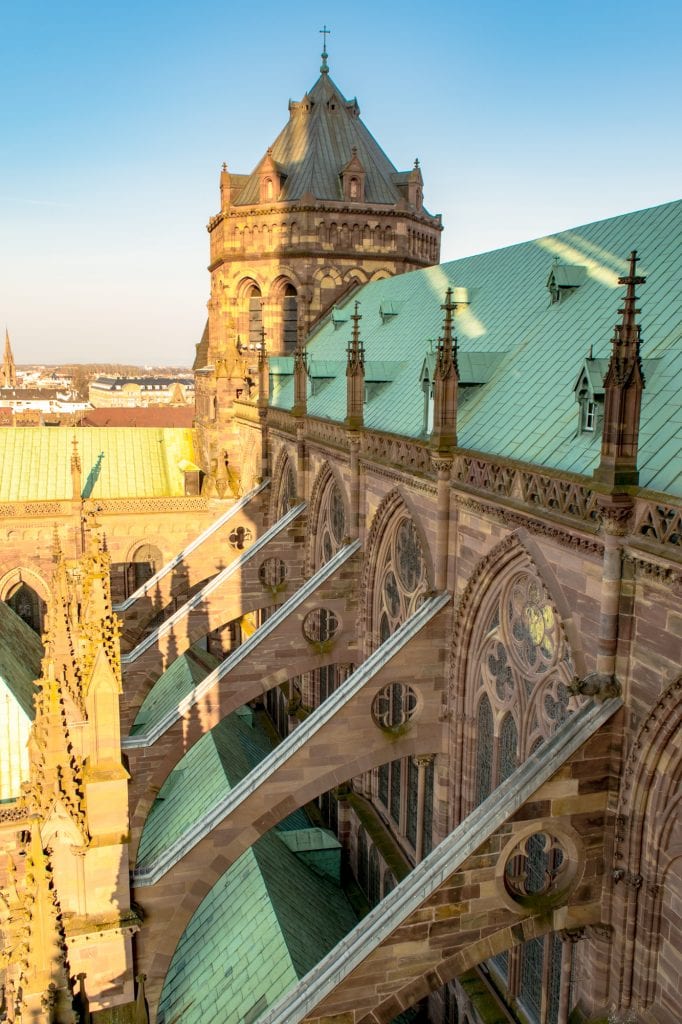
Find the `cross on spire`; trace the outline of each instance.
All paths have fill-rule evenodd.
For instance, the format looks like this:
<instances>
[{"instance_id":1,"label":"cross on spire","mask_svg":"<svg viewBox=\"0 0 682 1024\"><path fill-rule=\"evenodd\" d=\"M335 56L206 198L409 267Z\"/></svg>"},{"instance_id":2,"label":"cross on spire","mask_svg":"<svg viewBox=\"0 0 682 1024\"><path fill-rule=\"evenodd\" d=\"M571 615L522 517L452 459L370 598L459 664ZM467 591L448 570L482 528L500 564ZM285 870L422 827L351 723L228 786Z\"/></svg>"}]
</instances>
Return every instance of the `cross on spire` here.
<instances>
[{"instance_id":1,"label":"cross on spire","mask_svg":"<svg viewBox=\"0 0 682 1024\"><path fill-rule=\"evenodd\" d=\"M323 35L323 50L321 55L322 59L322 64L320 69L321 73L325 74L329 71L327 61L328 56L326 43L327 35L331 34L331 30L327 28L326 23L321 30L318 31Z\"/></svg>"},{"instance_id":2,"label":"cross on spire","mask_svg":"<svg viewBox=\"0 0 682 1024\"><path fill-rule=\"evenodd\" d=\"M629 266L629 275L618 278L618 283L627 286L623 307L619 312L623 319L617 330L615 341L621 345L630 346L636 345L639 340L639 328L636 322L636 316L641 311L636 307L637 297L634 290L637 285L645 283L646 277L636 274L636 264L639 260L635 249L630 253Z\"/></svg>"}]
</instances>

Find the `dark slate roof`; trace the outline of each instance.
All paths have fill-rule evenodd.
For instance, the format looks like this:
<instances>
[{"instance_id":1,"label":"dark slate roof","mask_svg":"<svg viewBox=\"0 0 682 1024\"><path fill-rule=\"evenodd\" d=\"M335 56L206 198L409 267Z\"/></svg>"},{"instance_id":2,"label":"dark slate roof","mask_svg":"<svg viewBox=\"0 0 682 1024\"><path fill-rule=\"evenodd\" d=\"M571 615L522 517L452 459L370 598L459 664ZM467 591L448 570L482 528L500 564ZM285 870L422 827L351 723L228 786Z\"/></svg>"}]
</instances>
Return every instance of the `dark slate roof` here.
<instances>
[{"instance_id":1,"label":"dark slate roof","mask_svg":"<svg viewBox=\"0 0 682 1024\"><path fill-rule=\"evenodd\" d=\"M401 179L396 169L361 120L356 100L348 101L327 73L323 73L300 103L290 102L290 119L271 147L271 154L280 172L286 175L280 199L286 201L300 200L305 193L312 193L317 199L338 200L343 198L340 174L351 158L354 146L365 171L364 202L394 205L402 198L395 181ZM260 196L259 162L236 200L235 205L258 204Z\"/></svg>"},{"instance_id":2,"label":"dark slate roof","mask_svg":"<svg viewBox=\"0 0 682 1024\"><path fill-rule=\"evenodd\" d=\"M4 683L17 701L25 715L32 720L34 716L33 696L37 691L36 681L40 676L43 647L37 634L5 603L0 600L0 683Z\"/></svg>"},{"instance_id":3,"label":"dark slate roof","mask_svg":"<svg viewBox=\"0 0 682 1024\"><path fill-rule=\"evenodd\" d=\"M423 369L442 330L444 294L449 285L463 300L454 317L462 370L479 379L479 386L461 388L457 438L461 447L571 472L591 474L600 459L600 433L581 433L574 387L587 357L607 361L624 291L617 278L627 273L629 252L636 248L641 259L636 270L647 278L638 290L646 387L643 395L639 455L640 487L682 496L682 202L678 201L578 227L538 239L365 285L340 311L337 327L332 316L313 333L308 346L309 361L333 372L333 378L308 399L308 414L343 422L346 410L345 350L350 336L349 313L356 298L360 301L360 330L368 362L389 361L402 368L364 403L366 428L414 437L424 436ZM552 303L546 284L557 255L562 264L585 267L584 279L563 301ZM274 379L273 402L279 407L292 408L293 378L283 375ZM381 316L391 302L398 314Z\"/></svg>"}]
</instances>

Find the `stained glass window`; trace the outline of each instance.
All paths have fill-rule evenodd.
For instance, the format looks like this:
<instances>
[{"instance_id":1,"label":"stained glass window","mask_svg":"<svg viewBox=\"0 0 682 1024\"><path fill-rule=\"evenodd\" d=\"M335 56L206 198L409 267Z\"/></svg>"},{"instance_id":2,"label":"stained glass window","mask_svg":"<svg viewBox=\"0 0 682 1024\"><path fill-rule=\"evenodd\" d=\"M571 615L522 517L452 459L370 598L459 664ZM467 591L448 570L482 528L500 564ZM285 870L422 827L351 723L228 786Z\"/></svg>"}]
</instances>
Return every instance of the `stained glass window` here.
<instances>
[{"instance_id":1,"label":"stained glass window","mask_svg":"<svg viewBox=\"0 0 682 1024\"><path fill-rule=\"evenodd\" d=\"M521 984L519 998L527 1012L532 1024L541 1024L540 1019L542 1000L542 986L544 959L544 939L535 937L522 945L521 961Z\"/></svg>"},{"instance_id":2,"label":"stained glass window","mask_svg":"<svg viewBox=\"0 0 682 1024\"><path fill-rule=\"evenodd\" d=\"M400 826L401 790L401 783L402 765L400 760L395 760L391 762L390 783L390 814L396 824Z\"/></svg>"},{"instance_id":3,"label":"stained glass window","mask_svg":"<svg viewBox=\"0 0 682 1024\"><path fill-rule=\"evenodd\" d=\"M391 871L387 869L384 874L383 883L383 890L384 896L386 895L394 889L396 885L396 881L394 876Z\"/></svg>"},{"instance_id":4,"label":"stained glass window","mask_svg":"<svg viewBox=\"0 0 682 1024\"><path fill-rule=\"evenodd\" d=\"M378 770L378 797L385 807L388 807L389 781L389 764L382 764Z\"/></svg>"},{"instance_id":5,"label":"stained glass window","mask_svg":"<svg viewBox=\"0 0 682 1024\"><path fill-rule=\"evenodd\" d=\"M508 778L517 767L517 759L518 737L516 724L512 715L508 713L503 720L500 731L499 744L499 759L498 784Z\"/></svg>"},{"instance_id":6,"label":"stained glass window","mask_svg":"<svg viewBox=\"0 0 682 1024\"><path fill-rule=\"evenodd\" d=\"M433 798L435 766L433 760L426 767L425 774L424 809L423 834L423 852L424 856L428 855L432 850L433 816Z\"/></svg>"},{"instance_id":7,"label":"stained glass window","mask_svg":"<svg viewBox=\"0 0 682 1024\"><path fill-rule=\"evenodd\" d=\"M30 628L40 635L42 633L45 608L45 604L36 592L23 581L12 589L6 601L18 617L22 619ZM135 562L134 569L141 569L146 571L138 578L135 574L134 590L152 576L155 569L154 565L146 562Z\"/></svg>"},{"instance_id":8,"label":"stained glass window","mask_svg":"<svg viewBox=\"0 0 682 1024\"><path fill-rule=\"evenodd\" d=\"M318 518L315 548L315 563L317 568L328 561L340 548L346 533L345 509L342 495L334 478L330 478L323 491Z\"/></svg>"},{"instance_id":9,"label":"stained glass window","mask_svg":"<svg viewBox=\"0 0 682 1024\"><path fill-rule=\"evenodd\" d=\"M568 686L574 675L568 644L548 594L541 580L530 571L524 570L501 582L495 599L487 607L485 622L471 660L476 676L471 684L482 692L478 699L475 774L473 781L472 803L479 803L547 738L570 713L577 700L569 694Z\"/></svg>"},{"instance_id":10,"label":"stained glass window","mask_svg":"<svg viewBox=\"0 0 682 1024\"><path fill-rule=\"evenodd\" d=\"M493 716L489 698L484 694L480 699L477 718L477 750L476 773L476 801L478 805L491 794L492 787L493 751L494 736L493 731Z\"/></svg>"},{"instance_id":11,"label":"stained glass window","mask_svg":"<svg viewBox=\"0 0 682 1024\"><path fill-rule=\"evenodd\" d=\"M416 847L417 825L418 787L418 774L419 770L413 758L407 758L408 772L407 812L406 829L406 837L413 847Z\"/></svg>"},{"instance_id":12,"label":"stained glass window","mask_svg":"<svg viewBox=\"0 0 682 1024\"><path fill-rule=\"evenodd\" d=\"M376 847L372 846L369 853L368 876L368 899L371 907L375 906L379 903L381 898L380 885L380 871L379 856Z\"/></svg>"},{"instance_id":13,"label":"stained glass window","mask_svg":"<svg viewBox=\"0 0 682 1024\"><path fill-rule=\"evenodd\" d=\"M365 893L367 892L368 872L368 854L366 834L364 828L360 827L357 838L357 880L360 887Z\"/></svg>"},{"instance_id":14,"label":"stained glass window","mask_svg":"<svg viewBox=\"0 0 682 1024\"><path fill-rule=\"evenodd\" d=\"M564 944L556 934L551 934L547 940L550 959L549 970L549 984L547 1006L547 1024L558 1024L561 982L562 948ZM571 953L568 946L565 954Z\"/></svg>"}]
</instances>

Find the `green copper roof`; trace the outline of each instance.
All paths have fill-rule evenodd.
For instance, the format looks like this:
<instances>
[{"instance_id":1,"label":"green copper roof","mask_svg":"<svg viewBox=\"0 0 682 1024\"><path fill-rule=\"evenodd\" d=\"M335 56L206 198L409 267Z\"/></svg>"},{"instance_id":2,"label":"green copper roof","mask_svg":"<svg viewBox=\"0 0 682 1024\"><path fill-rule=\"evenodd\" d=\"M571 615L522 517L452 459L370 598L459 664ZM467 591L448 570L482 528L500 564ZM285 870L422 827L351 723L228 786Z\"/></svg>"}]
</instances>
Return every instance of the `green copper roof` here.
<instances>
[{"instance_id":1,"label":"green copper roof","mask_svg":"<svg viewBox=\"0 0 682 1024\"><path fill-rule=\"evenodd\" d=\"M257 1019L256 1006L262 1010L311 969L357 922L352 910L340 889L332 882L310 870L290 851L274 830L264 836L225 873L198 908L176 949L164 984L159 1011L159 1024L180 1020L185 1024L213 1021L234 1024Z\"/></svg>"},{"instance_id":2,"label":"green copper roof","mask_svg":"<svg viewBox=\"0 0 682 1024\"><path fill-rule=\"evenodd\" d=\"M322 74L300 103L290 103L290 119L271 147L272 157L281 173L286 174L280 199L287 201L299 200L307 192L319 199L342 201L343 195L340 173L351 159L353 146L365 172L364 202L395 205L402 197L394 182L398 172L361 120L356 101L348 101L327 74ZM257 166L236 199L236 206L260 202L260 177Z\"/></svg>"},{"instance_id":3,"label":"green copper roof","mask_svg":"<svg viewBox=\"0 0 682 1024\"><path fill-rule=\"evenodd\" d=\"M73 437L77 439L81 470L81 493L83 497L105 498L180 496L184 494L184 478L180 466L183 461L196 462L192 430L184 428L104 427L85 427L73 429L61 427L8 427L0 430L0 501L30 501L68 499L72 497L71 463Z\"/></svg>"},{"instance_id":4,"label":"green copper roof","mask_svg":"<svg viewBox=\"0 0 682 1024\"><path fill-rule=\"evenodd\" d=\"M218 663L218 659L204 651L190 649L175 659L168 668L159 678L145 699L138 713L131 731L133 735L145 726L149 726L162 717L169 710L174 707L198 685Z\"/></svg>"},{"instance_id":5,"label":"green copper roof","mask_svg":"<svg viewBox=\"0 0 682 1024\"><path fill-rule=\"evenodd\" d=\"M163 785L151 809L142 834L138 854L138 866L157 856L185 831L269 753L271 746L266 735L242 716L234 714L224 719L188 750Z\"/></svg>"},{"instance_id":6,"label":"green copper roof","mask_svg":"<svg viewBox=\"0 0 682 1024\"><path fill-rule=\"evenodd\" d=\"M35 714L33 703L33 696L37 691L36 680L40 677L43 649L39 636L5 603L0 600L0 679L17 701L25 715L32 720Z\"/></svg>"},{"instance_id":7,"label":"green copper roof","mask_svg":"<svg viewBox=\"0 0 682 1024\"><path fill-rule=\"evenodd\" d=\"M479 378L479 386L461 388L457 438L461 447L589 475L599 462L600 432L581 433L574 386L591 350L594 359L607 359L624 289L616 279L627 272L627 256L634 247L641 258L637 271L648 278L638 289L643 359L655 361L643 395L639 463L641 487L682 495L682 224L682 202L676 202L590 224L514 246L368 284L341 309L348 315L356 298L360 300L360 330L368 362L386 361L402 367L389 383L369 391L365 407L365 426L372 429L415 437L425 436L425 402L421 379L425 360L442 330L443 313L440 306L450 285L460 303L454 320L463 372ZM309 385L308 414L343 422L346 410L345 352L350 336L349 321L335 327L332 317L312 336L308 348L310 361L338 368L337 375L317 390ZM546 285L557 256L562 265L585 267L585 274L562 276L576 284L553 305ZM293 379L281 375L273 395L274 404L289 409L293 403ZM381 316L391 303L398 313Z\"/></svg>"}]
</instances>

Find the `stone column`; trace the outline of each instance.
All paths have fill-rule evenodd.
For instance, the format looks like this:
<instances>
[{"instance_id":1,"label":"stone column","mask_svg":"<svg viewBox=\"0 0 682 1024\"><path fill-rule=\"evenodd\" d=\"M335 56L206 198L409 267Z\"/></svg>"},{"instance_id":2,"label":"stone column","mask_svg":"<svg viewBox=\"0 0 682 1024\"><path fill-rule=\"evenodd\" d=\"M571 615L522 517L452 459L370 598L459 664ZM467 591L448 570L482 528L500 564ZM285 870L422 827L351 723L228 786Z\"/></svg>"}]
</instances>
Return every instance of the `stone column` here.
<instances>
[{"instance_id":1,"label":"stone column","mask_svg":"<svg viewBox=\"0 0 682 1024\"><path fill-rule=\"evenodd\" d=\"M435 589L439 592L447 589L450 503L450 489L449 484L452 466L452 456L432 454L431 459L432 464L437 474L437 510L435 568Z\"/></svg>"},{"instance_id":2,"label":"stone column","mask_svg":"<svg viewBox=\"0 0 682 1024\"><path fill-rule=\"evenodd\" d=\"M575 944L585 937L585 932L584 928L562 930L558 935L562 942L561 953L561 975L557 1024L567 1024L570 1011L570 984Z\"/></svg>"},{"instance_id":3,"label":"stone column","mask_svg":"<svg viewBox=\"0 0 682 1024\"><path fill-rule=\"evenodd\" d=\"M423 841L425 810L426 768L432 763L434 759L433 755L426 755L415 758L418 770L417 791L417 814L416 833L415 856L416 863L420 863L424 855L424 843Z\"/></svg>"},{"instance_id":4,"label":"stone column","mask_svg":"<svg viewBox=\"0 0 682 1024\"><path fill-rule=\"evenodd\" d=\"M350 450L350 522L349 535L351 540L358 539L360 531L360 478L359 463L360 441L359 434L355 431L349 431L347 436Z\"/></svg>"}]
</instances>

